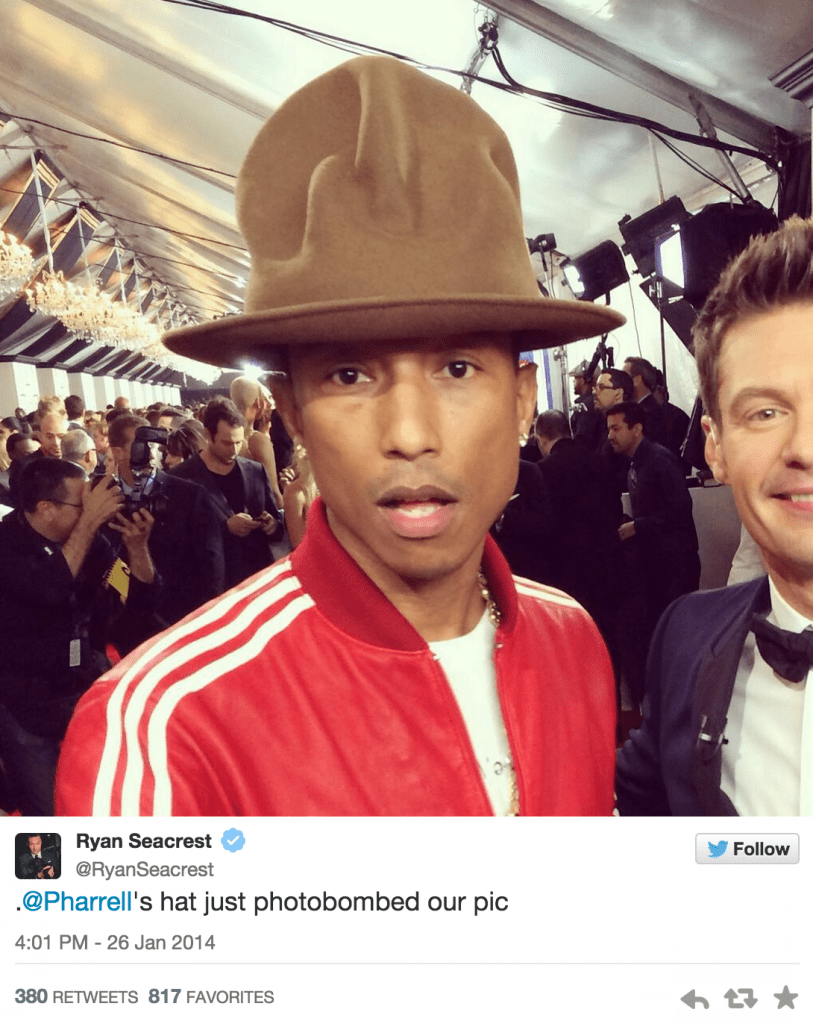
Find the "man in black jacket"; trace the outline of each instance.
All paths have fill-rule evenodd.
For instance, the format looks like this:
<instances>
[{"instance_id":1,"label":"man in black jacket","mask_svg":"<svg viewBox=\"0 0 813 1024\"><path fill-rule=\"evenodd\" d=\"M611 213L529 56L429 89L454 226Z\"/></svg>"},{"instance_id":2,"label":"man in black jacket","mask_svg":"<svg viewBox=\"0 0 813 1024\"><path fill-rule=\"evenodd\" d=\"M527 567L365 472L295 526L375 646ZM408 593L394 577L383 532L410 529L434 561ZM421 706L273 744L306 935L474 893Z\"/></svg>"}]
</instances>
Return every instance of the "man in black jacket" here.
<instances>
[{"instance_id":1,"label":"man in black jacket","mask_svg":"<svg viewBox=\"0 0 813 1024\"><path fill-rule=\"evenodd\" d=\"M220 398L211 401L204 410L203 423L207 443L204 449L175 468L172 475L203 485L217 514L224 548L226 589L234 586L272 563L271 541L283 539L282 517L274 501L267 473L261 464L238 456L244 440L245 420L233 402Z\"/></svg>"},{"instance_id":2,"label":"man in black jacket","mask_svg":"<svg viewBox=\"0 0 813 1024\"><path fill-rule=\"evenodd\" d=\"M132 504L151 509L155 519L150 548L158 572L163 580L156 611L163 627L171 625L225 590L223 543L216 513L203 488L186 480L182 480L150 465L132 467L131 454L138 427L150 426L145 419L123 411L109 423L110 448L116 463L117 481L124 495Z\"/></svg>"},{"instance_id":3,"label":"man in black jacket","mask_svg":"<svg viewBox=\"0 0 813 1024\"><path fill-rule=\"evenodd\" d=\"M569 375L573 377L574 392L576 396L573 407L570 424L570 433L573 439L592 452L597 452L606 438L606 430L603 413L596 405L593 389L593 378L587 376L589 367L586 359L582 360Z\"/></svg>"},{"instance_id":4,"label":"man in black jacket","mask_svg":"<svg viewBox=\"0 0 813 1024\"><path fill-rule=\"evenodd\" d=\"M93 489L78 466L56 458L39 458L25 468L20 481L22 508L6 516L0 525L0 648L4 652L0 669L0 756L19 810L25 815L53 814L53 785L58 748L78 697L110 666L105 653L109 612L107 596L130 617L148 617L154 604L154 570L147 545L152 520L147 513L135 514L130 522L120 515L122 496L113 481L102 481ZM116 566L115 554L100 530L106 522L119 533L127 552L131 575L111 572Z\"/></svg>"},{"instance_id":5,"label":"man in black jacket","mask_svg":"<svg viewBox=\"0 0 813 1024\"><path fill-rule=\"evenodd\" d=\"M632 378L634 399L646 413L645 430L648 439L666 448L668 442L668 427L666 410L658 401L653 393L656 385L657 373L654 366L647 360L640 357L626 357L622 369Z\"/></svg>"},{"instance_id":6,"label":"man in black jacket","mask_svg":"<svg viewBox=\"0 0 813 1024\"><path fill-rule=\"evenodd\" d=\"M675 598L698 589L700 576L697 532L694 524L692 500L679 462L670 452L644 435L644 413L639 403L626 403L610 408L607 418L610 443L615 450L628 456L631 460L628 476L632 521L620 525L619 535L624 543L634 539L640 548L643 570L648 590L653 627L664 610Z\"/></svg>"},{"instance_id":7,"label":"man in black jacket","mask_svg":"<svg viewBox=\"0 0 813 1024\"><path fill-rule=\"evenodd\" d=\"M596 621L612 653L614 649L614 608L618 601L617 587L620 557L618 531L622 516L621 502L604 460L571 438L566 418L562 412L551 410L539 414L535 428L536 440L543 457L537 467L547 485L554 514L549 550L552 571L550 582L579 601Z\"/></svg>"},{"instance_id":8,"label":"man in black jacket","mask_svg":"<svg viewBox=\"0 0 813 1024\"><path fill-rule=\"evenodd\" d=\"M43 838L41 834L35 833L27 836L27 848L19 855L16 874L18 878L29 880L36 879L54 880L60 877L60 860L58 850L54 845L43 849Z\"/></svg>"},{"instance_id":9,"label":"man in black jacket","mask_svg":"<svg viewBox=\"0 0 813 1024\"><path fill-rule=\"evenodd\" d=\"M608 410L618 403L633 401L633 382L625 371L613 367L602 371L597 378L595 386L595 406L602 414L604 437L597 453L605 461L619 496L627 489L627 474L629 463L628 458L620 452L616 452L610 444L607 435L606 417Z\"/></svg>"}]
</instances>

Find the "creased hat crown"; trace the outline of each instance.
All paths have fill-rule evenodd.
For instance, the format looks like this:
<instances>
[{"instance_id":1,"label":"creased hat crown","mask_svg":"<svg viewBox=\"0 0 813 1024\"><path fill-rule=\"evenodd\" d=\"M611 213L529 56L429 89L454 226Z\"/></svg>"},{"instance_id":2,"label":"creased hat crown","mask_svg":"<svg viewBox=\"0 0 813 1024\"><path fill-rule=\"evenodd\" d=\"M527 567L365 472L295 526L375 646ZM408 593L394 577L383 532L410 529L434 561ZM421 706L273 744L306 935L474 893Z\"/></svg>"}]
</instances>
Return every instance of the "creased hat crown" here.
<instances>
[{"instance_id":1,"label":"creased hat crown","mask_svg":"<svg viewBox=\"0 0 813 1024\"><path fill-rule=\"evenodd\" d=\"M268 346L313 342L404 338L472 331L531 331L528 348L542 347L605 332L624 320L604 307L542 299L532 268L523 231L516 169L510 146L501 128L470 97L393 58L365 57L349 61L306 85L284 102L259 132L241 168L237 191L238 220L253 259L242 315L168 334L170 349L225 365L247 356L262 359Z\"/></svg>"}]
</instances>

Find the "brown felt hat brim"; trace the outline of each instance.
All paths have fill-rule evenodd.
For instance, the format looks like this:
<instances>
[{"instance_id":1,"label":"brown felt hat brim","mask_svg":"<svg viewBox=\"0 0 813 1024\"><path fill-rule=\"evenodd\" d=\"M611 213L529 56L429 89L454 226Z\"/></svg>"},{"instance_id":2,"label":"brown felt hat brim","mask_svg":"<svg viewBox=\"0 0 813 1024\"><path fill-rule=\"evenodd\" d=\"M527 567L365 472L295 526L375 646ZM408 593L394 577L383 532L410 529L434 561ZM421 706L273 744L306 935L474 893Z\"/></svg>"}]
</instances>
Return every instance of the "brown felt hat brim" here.
<instances>
[{"instance_id":1,"label":"brown felt hat brim","mask_svg":"<svg viewBox=\"0 0 813 1024\"><path fill-rule=\"evenodd\" d=\"M613 309L584 302L547 299L527 299L479 294L421 299L377 299L322 302L222 318L208 323L170 331L163 337L167 347L177 354L219 366L240 368L247 359L272 368L277 362L275 350L293 345L379 341L446 336L474 332L516 332L526 334L528 350L544 349L607 333L622 325L626 319Z\"/></svg>"}]
</instances>

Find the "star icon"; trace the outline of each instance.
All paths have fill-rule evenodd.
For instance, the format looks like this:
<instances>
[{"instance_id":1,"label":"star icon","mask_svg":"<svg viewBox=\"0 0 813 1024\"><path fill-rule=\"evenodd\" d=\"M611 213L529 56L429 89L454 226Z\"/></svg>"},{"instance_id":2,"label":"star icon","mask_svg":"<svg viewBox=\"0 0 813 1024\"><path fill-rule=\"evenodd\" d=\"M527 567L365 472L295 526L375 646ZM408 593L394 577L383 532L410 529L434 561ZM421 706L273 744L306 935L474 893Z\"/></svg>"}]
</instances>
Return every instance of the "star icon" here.
<instances>
[{"instance_id":1,"label":"star icon","mask_svg":"<svg viewBox=\"0 0 813 1024\"><path fill-rule=\"evenodd\" d=\"M774 993L774 995L778 1000L778 1004L777 1009L787 1006L792 1009L796 1009L793 1001L798 997L798 993L791 993L787 985L785 985L781 993Z\"/></svg>"}]
</instances>

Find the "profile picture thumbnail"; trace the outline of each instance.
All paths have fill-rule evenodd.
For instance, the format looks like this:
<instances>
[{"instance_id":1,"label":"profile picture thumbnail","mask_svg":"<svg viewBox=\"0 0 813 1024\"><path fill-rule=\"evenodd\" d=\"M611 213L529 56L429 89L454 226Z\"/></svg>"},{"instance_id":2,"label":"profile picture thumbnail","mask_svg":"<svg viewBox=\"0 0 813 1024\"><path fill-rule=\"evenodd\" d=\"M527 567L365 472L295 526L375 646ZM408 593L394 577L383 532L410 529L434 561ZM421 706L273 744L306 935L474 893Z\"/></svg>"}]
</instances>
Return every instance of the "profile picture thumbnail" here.
<instances>
[{"instance_id":1,"label":"profile picture thumbnail","mask_svg":"<svg viewBox=\"0 0 813 1024\"><path fill-rule=\"evenodd\" d=\"M54 833L19 833L15 840L15 872L17 878L29 880L49 880L58 879L61 874L61 835Z\"/></svg>"}]
</instances>

